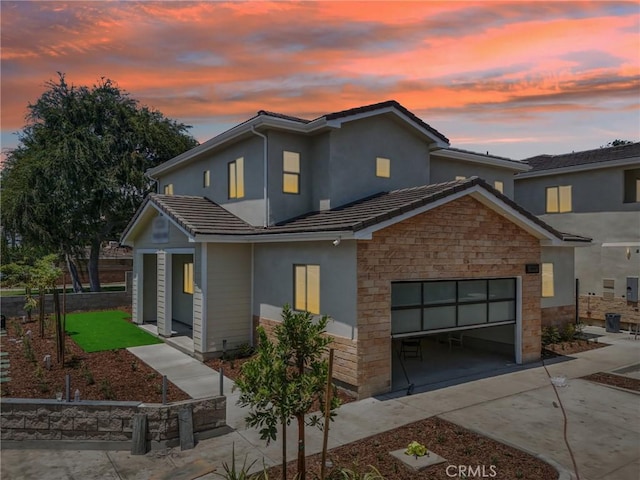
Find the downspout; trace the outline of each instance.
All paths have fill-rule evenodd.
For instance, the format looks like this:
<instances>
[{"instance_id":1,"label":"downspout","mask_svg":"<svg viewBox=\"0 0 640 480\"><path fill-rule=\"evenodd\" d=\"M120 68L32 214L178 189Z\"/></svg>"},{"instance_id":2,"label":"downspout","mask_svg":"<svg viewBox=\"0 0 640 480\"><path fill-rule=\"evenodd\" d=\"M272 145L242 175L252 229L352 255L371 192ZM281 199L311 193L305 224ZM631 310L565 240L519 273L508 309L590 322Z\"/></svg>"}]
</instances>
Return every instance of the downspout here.
<instances>
[{"instance_id":1,"label":"downspout","mask_svg":"<svg viewBox=\"0 0 640 480\"><path fill-rule=\"evenodd\" d=\"M268 143L267 136L255 130L255 126L252 125L251 130L253 133L263 138L263 156L264 172L263 193L265 201L265 207L263 227L266 228L269 226L269 211L268 188L268 172L267 151Z\"/></svg>"},{"instance_id":2,"label":"downspout","mask_svg":"<svg viewBox=\"0 0 640 480\"><path fill-rule=\"evenodd\" d=\"M269 225L269 196L267 188L268 184L267 161L267 136L257 131L255 126L251 124L251 131L260 137L262 137L264 141L263 144L263 150L262 154L264 166L264 223L263 225L266 229Z\"/></svg>"},{"instance_id":3,"label":"downspout","mask_svg":"<svg viewBox=\"0 0 640 480\"><path fill-rule=\"evenodd\" d=\"M144 176L150 180L155 183L155 193L159 193L158 188L159 190L159 181L156 179L152 177L146 172L145 171Z\"/></svg>"}]
</instances>

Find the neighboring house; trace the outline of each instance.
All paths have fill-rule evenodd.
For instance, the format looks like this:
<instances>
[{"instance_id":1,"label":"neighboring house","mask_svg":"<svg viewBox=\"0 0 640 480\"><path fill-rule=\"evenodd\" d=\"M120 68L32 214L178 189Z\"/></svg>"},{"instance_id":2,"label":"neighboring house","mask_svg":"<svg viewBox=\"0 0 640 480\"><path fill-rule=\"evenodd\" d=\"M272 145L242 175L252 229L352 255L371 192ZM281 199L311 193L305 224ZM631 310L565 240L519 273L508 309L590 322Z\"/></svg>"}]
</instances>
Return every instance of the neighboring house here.
<instances>
[{"instance_id":1,"label":"neighboring house","mask_svg":"<svg viewBox=\"0 0 640 480\"><path fill-rule=\"evenodd\" d=\"M557 155L540 155L523 161L532 167L530 171L519 173L515 178L515 201L555 228L593 237L593 243L585 248L575 249L575 268L579 286L579 310L581 318L603 321L607 313L619 313L623 322L631 320L640 321L638 305L638 279L640 275L640 143ZM553 291L543 292L543 305L552 305L557 301ZM553 263L548 267L557 268Z\"/></svg>"},{"instance_id":2,"label":"neighboring house","mask_svg":"<svg viewBox=\"0 0 640 480\"><path fill-rule=\"evenodd\" d=\"M567 276L573 280L573 246L589 240L560 233L513 202L513 174L529 170L527 165L507 159L449 148L449 140L394 100L326 115L310 121L266 111L148 172L158 183L160 193L149 195L123 234L122 242L134 248L133 318L137 323L156 322L159 334L168 337L184 323L192 329L192 355L202 359L252 342L256 325L263 325L268 331L281 320L282 305L332 317L328 328L336 353L335 378L362 398L391 390L394 352L400 339L465 331L465 344L508 353L512 361L527 362L540 359L541 277L538 269L548 251L567 259ZM555 289L569 298L567 309L573 305L573 284L562 284Z\"/></svg>"}]
</instances>

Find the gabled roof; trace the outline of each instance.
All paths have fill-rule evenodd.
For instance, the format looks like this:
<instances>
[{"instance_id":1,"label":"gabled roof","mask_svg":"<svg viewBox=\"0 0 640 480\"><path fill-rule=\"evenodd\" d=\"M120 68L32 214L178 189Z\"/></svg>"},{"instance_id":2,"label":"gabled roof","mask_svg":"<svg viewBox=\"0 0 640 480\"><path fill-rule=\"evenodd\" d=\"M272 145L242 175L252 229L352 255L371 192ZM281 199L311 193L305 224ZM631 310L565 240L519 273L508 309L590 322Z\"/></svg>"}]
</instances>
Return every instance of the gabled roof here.
<instances>
[{"instance_id":1,"label":"gabled roof","mask_svg":"<svg viewBox=\"0 0 640 480\"><path fill-rule=\"evenodd\" d=\"M193 239L199 235L243 235L255 233L255 228L231 213L219 205L204 197L179 195L163 195L154 193L147 196L142 204L123 232L121 239L122 244L129 244L130 237L135 236L136 228L144 218L159 212L165 215L186 234Z\"/></svg>"},{"instance_id":2,"label":"gabled roof","mask_svg":"<svg viewBox=\"0 0 640 480\"><path fill-rule=\"evenodd\" d=\"M449 141L446 137L394 100L382 102L323 115L313 120L308 120L280 113L261 110L253 117L246 121L239 124L209 140L147 171L148 176L156 177L177 167L205 153L225 146L253 134L256 130L277 129L307 135L311 135L329 129L340 128L343 122L355 120L362 117L391 113L424 136L436 148L442 148L449 145Z\"/></svg>"},{"instance_id":3,"label":"gabled roof","mask_svg":"<svg viewBox=\"0 0 640 480\"><path fill-rule=\"evenodd\" d=\"M532 167L529 172L517 175L516 179L523 177L544 175L600 168L605 168L633 163L640 163L640 142L629 144L557 155L540 155L526 159L522 161Z\"/></svg>"},{"instance_id":4,"label":"gabled roof","mask_svg":"<svg viewBox=\"0 0 640 480\"><path fill-rule=\"evenodd\" d=\"M151 207L165 214L194 241L243 241L247 242L274 241L285 238L294 242L296 238L317 239L330 235L342 235L353 238L365 238L375 231L464 195L469 194L494 210L502 214L540 238L559 242L566 241L589 242L589 238L561 233L530 213L477 177L467 179L385 192L330 210L310 213L266 228L253 227L205 197L183 196L149 195L123 234L122 243L127 244L131 238L135 237L136 225Z\"/></svg>"},{"instance_id":5,"label":"gabled roof","mask_svg":"<svg viewBox=\"0 0 640 480\"><path fill-rule=\"evenodd\" d=\"M542 228L559 240L591 241L587 238L563 233L558 231L535 216L495 189L483 180L477 177L472 177L468 179L396 190L382 193L330 210L310 213L268 228L268 233L285 233L330 231L334 232L341 231L357 232L397 218L421 208L461 193L465 193L475 187L479 187L496 197L528 221Z\"/></svg>"}]
</instances>

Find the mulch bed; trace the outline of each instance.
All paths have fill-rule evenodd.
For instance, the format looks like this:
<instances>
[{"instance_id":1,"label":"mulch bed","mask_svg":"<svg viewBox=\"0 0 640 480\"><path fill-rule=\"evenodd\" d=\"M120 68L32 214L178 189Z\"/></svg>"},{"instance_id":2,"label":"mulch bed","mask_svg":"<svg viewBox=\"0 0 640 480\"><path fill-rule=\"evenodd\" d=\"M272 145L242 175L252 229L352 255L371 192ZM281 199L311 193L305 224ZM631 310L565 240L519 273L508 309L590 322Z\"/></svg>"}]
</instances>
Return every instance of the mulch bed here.
<instances>
[{"instance_id":1,"label":"mulch bed","mask_svg":"<svg viewBox=\"0 0 640 480\"><path fill-rule=\"evenodd\" d=\"M346 468L361 473L370 471L370 464L379 470L385 480L446 480L459 477L452 474L457 466L470 466L484 472L484 478L494 478L500 480L524 479L529 480L556 480L559 474L553 467L539 459L518 450L472 432L452 423L436 417L432 417L330 450L327 457L333 464L332 469L327 469L331 479L345 478L339 475L338 468ZM405 449L411 441L417 441L447 460L443 463L429 467L419 472L414 471L389 454L390 450ZM307 457L307 478L312 479L319 475L321 462L321 453ZM295 459L290 459L287 468L287 478L293 479L297 471L297 465ZM281 479L281 466L268 469L268 478ZM339 411L335 422L340 421Z\"/></svg>"},{"instance_id":2,"label":"mulch bed","mask_svg":"<svg viewBox=\"0 0 640 480\"><path fill-rule=\"evenodd\" d=\"M63 366L56 361L56 347L51 321L44 338L40 338L38 322L34 321L22 323L20 319L7 320L7 335L0 338L0 350L9 354L9 382L1 384L1 397L56 399L56 393L65 391L65 374L71 374L71 396L78 388L81 400L103 400L136 401L159 404L162 400L162 376L125 349L90 353L85 352L67 335L65 342L65 362ZM172 383L168 382L167 398L169 402L189 399L190 397ZM43 360L46 355L51 355L51 370L46 370ZM26 331L31 331L31 349L25 346Z\"/></svg>"},{"instance_id":3,"label":"mulch bed","mask_svg":"<svg viewBox=\"0 0 640 480\"><path fill-rule=\"evenodd\" d=\"M580 378L587 380L607 385L621 388L638 392L640 392L640 379L637 379L609 373L601 372L591 374Z\"/></svg>"},{"instance_id":4,"label":"mulch bed","mask_svg":"<svg viewBox=\"0 0 640 480\"><path fill-rule=\"evenodd\" d=\"M590 350L606 347L608 344L578 339L580 340L575 340L552 344L545 345L542 350L542 355L543 359L551 358L561 356L565 356Z\"/></svg>"}]
</instances>

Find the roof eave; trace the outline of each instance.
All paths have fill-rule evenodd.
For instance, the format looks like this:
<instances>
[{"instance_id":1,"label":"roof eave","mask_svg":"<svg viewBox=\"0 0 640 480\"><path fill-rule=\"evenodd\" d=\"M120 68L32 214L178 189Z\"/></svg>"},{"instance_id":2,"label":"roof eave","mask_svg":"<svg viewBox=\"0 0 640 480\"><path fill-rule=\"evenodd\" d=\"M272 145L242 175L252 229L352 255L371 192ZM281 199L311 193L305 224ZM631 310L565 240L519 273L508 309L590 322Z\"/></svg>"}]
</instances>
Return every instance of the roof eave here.
<instances>
[{"instance_id":1,"label":"roof eave","mask_svg":"<svg viewBox=\"0 0 640 480\"><path fill-rule=\"evenodd\" d=\"M511 160L470 152L463 152L442 148L444 149L432 150L432 155L456 160L469 161L502 168L507 168L516 172L525 172L531 170L532 166L515 160Z\"/></svg>"},{"instance_id":2,"label":"roof eave","mask_svg":"<svg viewBox=\"0 0 640 480\"><path fill-rule=\"evenodd\" d=\"M636 157L632 157L619 160L614 160L590 163L558 168L551 168L540 170L535 170L517 174L513 179L517 180L563 174L581 172L592 170L629 166L632 165L636 165L640 166L640 158Z\"/></svg>"}]
</instances>

